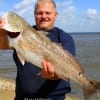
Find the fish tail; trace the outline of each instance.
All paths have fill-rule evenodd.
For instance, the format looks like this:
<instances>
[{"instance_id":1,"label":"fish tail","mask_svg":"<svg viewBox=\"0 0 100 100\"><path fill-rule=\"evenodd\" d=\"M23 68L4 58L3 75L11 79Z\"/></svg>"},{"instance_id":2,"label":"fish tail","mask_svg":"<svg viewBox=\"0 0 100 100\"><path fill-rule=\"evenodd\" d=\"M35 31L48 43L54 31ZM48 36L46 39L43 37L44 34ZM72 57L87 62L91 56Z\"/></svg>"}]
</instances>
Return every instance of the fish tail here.
<instances>
[{"instance_id":1,"label":"fish tail","mask_svg":"<svg viewBox=\"0 0 100 100\"><path fill-rule=\"evenodd\" d=\"M97 93L97 91L100 91L100 82L94 81L95 80L90 80L88 86L83 86L84 98L86 100L87 100L93 95Z\"/></svg>"}]
</instances>

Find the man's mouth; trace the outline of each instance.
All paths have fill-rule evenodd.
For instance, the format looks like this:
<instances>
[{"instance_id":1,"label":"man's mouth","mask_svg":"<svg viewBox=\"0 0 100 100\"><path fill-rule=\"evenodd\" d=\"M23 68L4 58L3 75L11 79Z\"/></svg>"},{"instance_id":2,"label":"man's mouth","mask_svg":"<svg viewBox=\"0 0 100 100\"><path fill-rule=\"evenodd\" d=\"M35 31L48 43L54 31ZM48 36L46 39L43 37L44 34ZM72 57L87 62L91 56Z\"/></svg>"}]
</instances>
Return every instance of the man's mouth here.
<instances>
[{"instance_id":1,"label":"man's mouth","mask_svg":"<svg viewBox=\"0 0 100 100\"><path fill-rule=\"evenodd\" d=\"M39 22L44 23L49 22L49 20L44 20L44 19Z\"/></svg>"}]
</instances>

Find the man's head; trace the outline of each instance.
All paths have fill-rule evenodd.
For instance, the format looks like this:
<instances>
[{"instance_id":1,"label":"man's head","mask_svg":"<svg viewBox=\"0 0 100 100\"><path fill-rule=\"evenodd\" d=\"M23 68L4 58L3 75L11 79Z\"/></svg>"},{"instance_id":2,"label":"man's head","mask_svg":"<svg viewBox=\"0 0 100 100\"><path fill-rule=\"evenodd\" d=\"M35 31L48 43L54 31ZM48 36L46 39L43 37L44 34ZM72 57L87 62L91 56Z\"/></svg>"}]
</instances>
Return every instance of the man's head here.
<instances>
[{"instance_id":1,"label":"man's head","mask_svg":"<svg viewBox=\"0 0 100 100\"><path fill-rule=\"evenodd\" d=\"M38 0L35 6L35 11L34 12L36 24L37 28L41 30L46 30L46 31L51 29L55 26L54 25L57 15L55 2L52 0Z\"/></svg>"}]
</instances>

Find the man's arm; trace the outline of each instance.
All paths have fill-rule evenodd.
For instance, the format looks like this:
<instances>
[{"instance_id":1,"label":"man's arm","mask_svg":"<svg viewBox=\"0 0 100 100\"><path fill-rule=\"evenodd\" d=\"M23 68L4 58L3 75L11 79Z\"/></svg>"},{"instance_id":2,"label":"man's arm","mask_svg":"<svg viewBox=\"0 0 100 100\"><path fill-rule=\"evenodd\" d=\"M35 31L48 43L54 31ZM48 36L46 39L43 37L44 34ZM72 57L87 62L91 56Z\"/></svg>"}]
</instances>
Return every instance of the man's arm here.
<instances>
[{"instance_id":1,"label":"man's arm","mask_svg":"<svg viewBox=\"0 0 100 100\"><path fill-rule=\"evenodd\" d=\"M10 47L7 35L7 32L2 29L0 29L0 49L3 50L13 49L14 48Z\"/></svg>"}]
</instances>

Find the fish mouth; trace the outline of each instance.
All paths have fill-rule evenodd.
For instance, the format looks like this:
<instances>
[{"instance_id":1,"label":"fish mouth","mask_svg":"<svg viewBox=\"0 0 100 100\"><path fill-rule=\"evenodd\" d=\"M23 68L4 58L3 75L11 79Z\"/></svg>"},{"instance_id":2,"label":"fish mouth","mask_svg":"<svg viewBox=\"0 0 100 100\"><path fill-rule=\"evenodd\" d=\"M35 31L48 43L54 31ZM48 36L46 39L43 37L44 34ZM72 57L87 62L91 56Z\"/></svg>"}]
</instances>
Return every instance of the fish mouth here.
<instances>
[{"instance_id":1,"label":"fish mouth","mask_svg":"<svg viewBox=\"0 0 100 100\"><path fill-rule=\"evenodd\" d=\"M15 38L19 36L20 32L14 32L6 31L9 37L11 38Z\"/></svg>"},{"instance_id":2,"label":"fish mouth","mask_svg":"<svg viewBox=\"0 0 100 100\"><path fill-rule=\"evenodd\" d=\"M19 32L11 32L7 30L4 29L4 27L6 23L6 22L4 18L0 18L0 29L5 31L10 38L15 38L21 33Z\"/></svg>"},{"instance_id":3,"label":"fish mouth","mask_svg":"<svg viewBox=\"0 0 100 100\"><path fill-rule=\"evenodd\" d=\"M20 32L8 32L8 36L11 38L15 38L19 36Z\"/></svg>"},{"instance_id":4,"label":"fish mouth","mask_svg":"<svg viewBox=\"0 0 100 100\"><path fill-rule=\"evenodd\" d=\"M5 32L6 34L7 35L11 38L15 38L19 36L20 32L11 32L4 29L0 29L1 30ZM2 33L3 32L0 33L1 35Z\"/></svg>"}]
</instances>

